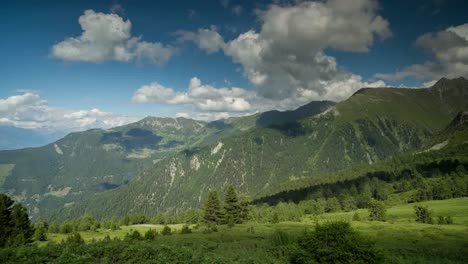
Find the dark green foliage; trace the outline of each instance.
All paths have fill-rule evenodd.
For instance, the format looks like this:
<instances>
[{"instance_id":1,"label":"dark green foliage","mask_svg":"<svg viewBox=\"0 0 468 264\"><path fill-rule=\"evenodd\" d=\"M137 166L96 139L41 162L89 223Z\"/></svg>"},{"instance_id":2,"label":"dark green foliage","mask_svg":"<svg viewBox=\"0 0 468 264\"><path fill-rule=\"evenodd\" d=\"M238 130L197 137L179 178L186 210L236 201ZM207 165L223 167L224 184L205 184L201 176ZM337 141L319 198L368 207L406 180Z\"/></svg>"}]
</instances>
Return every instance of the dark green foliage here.
<instances>
[{"instance_id":1,"label":"dark green foliage","mask_svg":"<svg viewBox=\"0 0 468 264\"><path fill-rule=\"evenodd\" d=\"M210 191L204 206L204 212L203 219L205 223L210 224L219 224L223 223L224 219L224 217L222 213L221 208L219 197L217 192L215 191Z\"/></svg>"},{"instance_id":2,"label":"dark green foliage","mask_svg":"<svg viewBox=\"0 0 468 264\"><path fill-rule=\"evenodd\" d=\"M65 243L76 244L83 244L85 243L83 239L79 233L78 232L74 232L67 236L67 240L66 238Z\"/></svg>"},{"instance_id":3,"label":"dark green foliage","mask_svg":"<svg viewBox=\"0 0 468 264\"><path fill-rule=\"evenodd\" d=\"M11 207L13 206L14 202L9 196L2 194L0 194L0 247L1 247L5 246L12 233L11 226Z\"/></svg>"},{"instance_id":4,"label":"dark green foliage","mask_svg":"<svg viewBox=\"0 0 468 264\"><path fill-rule=\"evenodd\" d=\"M34 229L31 224L29 217L25 208L21 204L17 203L15 204L13 200L8 196L4 194L0 194L0 247L8 246L16 246L24 244L31 242L32 238L34 234Z\"/></svg>"},{"instance_id":5,"label":"dark green foliage","mask_svg":"<svg viewBox=\"0 0 468 264\"><path fill-rule=\"evenodd\" d=\"M292 240L289 235L284 231L280 229L275 229L270 236L270 240L273 246L285 246L291 243L292 243L293 238Z\"/></svg>"},{"instance_id":6,"label":"dark green foliage","mask_svg":"<svg viewBox=\"0 0 468 264\"><path fill-rule=\"evenodd\" d=\"M355 221L361 221L361 219L358 213L356 211L353 215L353 216L352 220Z\"/></svg>"},{"instance_id":7,"label":"dark green foliage","mask_svg":"<svg viewBox=\"0 0 468 264\"><path fill-rule=\"evenodd\" d=\"M374 247L374 243L362 236L352 229L349 223L345 222L332 222L321 225L317 225L314 231L307 231L300 237L296 247L290 258L290 262L295 264L304 263L381 263L383 259L382 253Z\"/></svg>"},{"instance_id":8,"label":"dark green foliage","mask_svg":"<svg viewBox=\"0 0 468 264\"><path fill-rule=\"evenodd\" d=\"M277 224L281 221L279 221L279 217L277 212L274 212L271 220L271 223L276 224Z\"/></svg>"},{"instance_id":9,"label":"dark green foliage","mask_svg":"<svg viewBox=\"0 0 468 264\"><path fill-rule=\"evenodd\" d=\"M141 234L136 230L130 230L130 233L128 233L125 235L125 239L128 240L142 240L143 238Z\"/></svg>"},{"instance_id":10,"label":"dark green foliage","mask_svg":"<svg viewBox=\"0 0 468 264\"><path fill-rule=\"evenodd\" d=\"M181 234L188 234L192 233L192 231L188 225L184 225L181 230Z\"/></svg>"},{"instance_id":11,"label":"dark green foliage","mask_svg":"<svg viewBox=\"0 0 468 264\"><path fill-rule=\"evenodd\" d=\"M34 235L34 239L37 241L47 241L47 234L48 227L47 223L43 222L36 224L34 230L35 228Z\"/></svg>"},{"instance_id":12,"label":"dark green foliage","mask_svg":"<svg viewBox=\"0 0 468 264\"><path fill-rule=\"evenodd\" d=\"M242 223L241 216L241 206L235 189L232 185L228 187L228 188L225 195L224 205L224 209L225 217L227 223L232 225L234 224L238 224Z\"/></svg>"},{"instance_id":13,"label":"dark green foliage","mask_svg":"<svg viewBox=\"0 0 468 264\"><path fill-rule=\"evenodd\" d=\"M414 208L416 216L416 221L421 223L432 224L433 224L432 212L428 207L424 207L419 205L416 205Z\"/></svg>"},{"instance_id":14,"label":"dark green foliage","mask_svg":"<svg viewBox=\"0 0 468 264\"><path fill-rule=\"evenodd\" d=\"M441 225L448 225L453 224L453 220L450 215L445 217L443 216L439 216L438 219L438 224Z\"/></svg>"},{"instance_id":15,"label":"dark green foliage","mask_svg":"<svg viewBox=\"0 0 468 264\"><path fill-rule=\"evenodd\" d=\"M146 231L144 237L147 240L155 240L158 234L156 230L150 229Z\"/></svg>"},{"instance_id":16,"label":"dark green foliage","mask_svg":"<svg viewBox=\"0 0 468 264\"><path fill-rule=\"evenodd\" d=\"M341 210L341 206L337 198L335 197L328 199L327 200L325 211L328 212L334 212L339 211Z\"/></svg>"},{"instance_id":17,"label":"dark green foliage","mask_svg":"<svg viewBox=\"0 0 468 264\"><path fill-rule=\"evenodd\" d=\"M345 194L340 197L341 205L341 207L343 211L351 211L356 209L357 208L356 199L352 196L348 194Z\"/></svg>"},{"instance_id":18,"label":"dark green foliage","mask_svg":"<svg viewBox=\"0 0 468 264\"><path fill-rule=\"evenodd\" d=\"M385 221L386 217L386 207L384 203L380 201L375 200L371 200L369 204L368 210L369 212L369 218L370 220L379 221Z\"/></svg>"},{"instance_id":19,"label":"dark green foliage","mask_svg":"<svg viewBox=\"0 0 468 264\"><path fill-rule=\"evenodd\" d=\"M167 236L167 235L171 235L172 231L170 227L166 225L163 227L163 230L161 232L162 235Z\"/></svg>"}]
</instances>

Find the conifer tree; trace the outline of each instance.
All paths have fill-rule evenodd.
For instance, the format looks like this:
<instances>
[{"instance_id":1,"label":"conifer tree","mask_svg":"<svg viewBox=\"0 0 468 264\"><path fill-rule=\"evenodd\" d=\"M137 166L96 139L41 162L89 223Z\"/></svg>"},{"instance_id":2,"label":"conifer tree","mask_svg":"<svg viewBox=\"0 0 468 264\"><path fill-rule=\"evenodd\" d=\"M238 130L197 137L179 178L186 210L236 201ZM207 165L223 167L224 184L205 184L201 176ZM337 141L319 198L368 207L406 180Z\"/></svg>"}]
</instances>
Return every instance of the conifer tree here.
<instances>
[{"instance_id":1,"label":"conifer tree","mask_svg":"<svg viewBox=\"0 0 468 264\"><path fill-rule=\"evenodd\" d=\"M225 197L224 205L224 209L226 220L229 223L237 224L241 223L241 208L239 200L236 192L234 187L232 185L228 187Z\"/></svg>"},{"instance_id":2,"label":"conifer tree","mask_svg":"<svg viewBox=\"0 0 468 264\"><path fill-rule=\"evenodd\" d=\"M14 204L14 201L8 196L4 194L0 194L0 247L3 247L7 245L15 245L24 244L31 241L31 239L34 233L34 229L31 225L26 209L20 204Z\"/></svg>"},{"instance_id":3,"label":"conifer tree","mask_svg":"<svg viewBox=\"0 0 468 264\"><path fill-rule=\"evenodd\" d=\"M208 195L208 197L205 203L203 219L204 219L205 223L212 224L219 224L223 222L223 216L221 211L221 207L218 193L215 191L210 191Z\"/></svg>"},{"instance_id":4,"label":"conifer tree","mask_svg":"<svg viewBox=\"0 0 468 264\"><path fill-rule=\"evenodd\" d=\"M26 209L20 204L15 204L12 209L11 214L11 220L12 232L11 236L13 240L12 243L17 244L24 244L30 242L32 237L34 234L34 230L29 219Z\"/></svg>"},{"instance_id":5,"label":"conifer tree","mask_svg":"<svg viewBox=\"0 0 468 264\"><path fill-rule=\"evenodd\" d=\"M5 246L8 239L9 238L12 231L11 226L11 215L10 211L12 206L14 202L9 196L2 194L0 194L0 247L1 247Z\"/></svg>"}]
</instances>

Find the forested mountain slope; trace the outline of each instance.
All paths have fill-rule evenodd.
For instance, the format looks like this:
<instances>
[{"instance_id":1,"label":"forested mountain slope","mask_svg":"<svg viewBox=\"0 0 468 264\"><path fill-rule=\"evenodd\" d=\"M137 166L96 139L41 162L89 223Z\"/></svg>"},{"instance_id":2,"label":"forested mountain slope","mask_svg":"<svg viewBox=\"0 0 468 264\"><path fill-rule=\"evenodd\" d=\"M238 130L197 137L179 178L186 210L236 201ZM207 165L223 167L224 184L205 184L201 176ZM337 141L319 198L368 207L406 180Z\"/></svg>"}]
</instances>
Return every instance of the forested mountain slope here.
<instances>
[{"instance_id":1,"label":"forested mountain slope","mask_svg":"<svg viewBox=\"0 0 468 264\"><path fill-rule=\"evenodd\" d=\"M445 128L461 110L468 109L468 81L462 78L452 80L442 79L431 88L423 89L384 88L362 89L350 98L336 105L321 108L316 106L325 102L312 102L308 107L325 111L312 111L310 115L292 114L298 118L285 118L292 121L286 123L264 122L278 119L265 114L258 117L256 127L239 134L224 138L211 145L188 149L158 162L149 170L141 174L127 185L94 196L74 206L62 210L55 216L72 217L88 212L101 217L114 215L121 216L130 212L139 212L152 213L169 209L180 210L190 207L199 206L209 189L222 189L231 184L235 185L240 191L253 197L259 197L275 193L291 183L314 179L326 173L338 171L359 164L368 164L423 147L425 142Z\"/></svg>"},{"instance_id":2,"label":"forested mountain slope","mask_svg":"<svg viewBox=\"0 0 468 264\"><path fill-rule=\"evenodd\" d=\"M161 159L176 153L184 149L213 142L222 137L237 133L242 130L248 129L249 123L241 124L236 123L220 125L183 118L165 118L147 117L135 123L107 130L95 129L82 132L72 133L57 141L42 147L4 151L0 151L0 189L13 195L16 199L26 205L32 215L37 216L56 208L70 205L90 195L126 184L133 176L137 175Z\"/></svg>"}]
</instances>

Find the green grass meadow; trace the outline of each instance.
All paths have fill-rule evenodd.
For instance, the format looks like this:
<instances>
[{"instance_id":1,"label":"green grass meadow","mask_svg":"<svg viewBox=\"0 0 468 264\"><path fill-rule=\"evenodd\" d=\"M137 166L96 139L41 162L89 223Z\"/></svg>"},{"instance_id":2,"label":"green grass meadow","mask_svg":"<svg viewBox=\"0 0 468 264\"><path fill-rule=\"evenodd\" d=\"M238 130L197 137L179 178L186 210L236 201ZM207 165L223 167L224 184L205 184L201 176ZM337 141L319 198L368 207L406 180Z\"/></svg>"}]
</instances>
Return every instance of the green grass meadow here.
<instances>
[{"instance_id":1,"label":"green grass meadow","mask_svg":"<svg viewBox=\"0 0 468 264\"><path fill-rule=\"evenodd\" d=\"M204 227L191 226L192 234L181 234L182 224L169 225L172 230L172 235L165 236L159 235L154 242L175 247L187 247L193 250L207 251L215 256L222 256L230 260L243 259L246 255L255 256L255 260L264 259L266 263L285 263L287 260L281 250L273 250L271 237L275 230L279 229L287 233L292 241L307 229L313 229L316 224L332 221L348 221L360 233L374 240L378 248L384 251L386 256L386 263L465 263L468 258L468 198L421 202L422 206L428 206L433 212L433 216L436 224L423 224L415 222L414 208L415 204L408 204L389 207L387 211L387 222L368 221L366 209L349 212L329 213L317 216L309 215L305 216L301 222L283 222L276 224L258 224L254 223L238 225L231 228L224 226L218 226L218 232L204 233ZM108 235L112 238L117 237L123 239L127 233L131 233L135 230L143 235L149 228L161 232L163 225L137 225L135 226L122 226L120 230L115 231L100 229L93 231L79 232L85 241L100 240ZM48 242L35 242L42 247L51 241L60 242L66 238L67 234L56 234L48 233ZM454 224L450 225L437 225L437 219L439 215L452 217ZM361 221L353 221L353 216L357 212ZM253 233L247 230L253 227Z\"/></svg>"}]
</instances>

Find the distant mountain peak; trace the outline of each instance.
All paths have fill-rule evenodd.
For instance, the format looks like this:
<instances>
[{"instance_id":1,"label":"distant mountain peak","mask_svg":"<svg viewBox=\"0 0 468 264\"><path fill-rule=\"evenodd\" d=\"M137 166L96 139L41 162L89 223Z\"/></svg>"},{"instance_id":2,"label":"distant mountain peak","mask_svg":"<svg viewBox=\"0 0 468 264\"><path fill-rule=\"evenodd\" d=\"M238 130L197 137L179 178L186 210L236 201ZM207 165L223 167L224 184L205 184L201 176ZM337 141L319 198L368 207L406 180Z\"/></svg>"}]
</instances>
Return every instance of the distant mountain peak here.
<instances>
[{"instance_id":1,"label":"distant mountain peak","mask_svg":"<svg viewBox=\"0 0 468 264\"><path fill-rule=\"evenodd\" d=\"M456 78L452 79L449 79L445 77L443 77L432 86L431 89L441 90L456 89L463 88L468 89L468 80L463 77Z\"/></svg>"}]
</instances>

